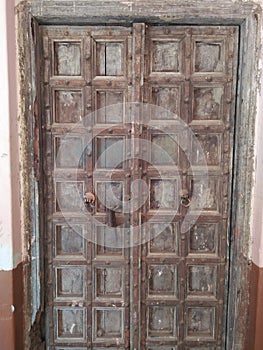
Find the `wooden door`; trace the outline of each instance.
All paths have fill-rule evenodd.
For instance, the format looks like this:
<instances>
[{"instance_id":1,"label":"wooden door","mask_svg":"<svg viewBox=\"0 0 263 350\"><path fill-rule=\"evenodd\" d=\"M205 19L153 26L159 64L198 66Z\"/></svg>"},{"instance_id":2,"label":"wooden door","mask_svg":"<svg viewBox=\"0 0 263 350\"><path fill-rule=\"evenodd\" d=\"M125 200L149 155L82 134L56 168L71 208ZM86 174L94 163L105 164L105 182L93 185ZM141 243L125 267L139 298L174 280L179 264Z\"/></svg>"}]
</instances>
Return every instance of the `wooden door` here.
<instances>
[{"instance_id":1,"label":"wooden door","mask_svg":"<svg viewBox=\"0 0 263 350\"><path fill-rule=\"evenodd\" d=\"M229 220L231 192L231 170L235 107L235 95L238 35L238 27L153 26L137 23L131 27L105 26L76 27L70 26L41 26L42 73L41 78L41 117L43 153L45 248L46 333L47 348L53 350L108 349L175 350L192 349L207 350L224 349L227 299ZM205 158L200 162L200 149Z\"/></svg>"}]
</instances>

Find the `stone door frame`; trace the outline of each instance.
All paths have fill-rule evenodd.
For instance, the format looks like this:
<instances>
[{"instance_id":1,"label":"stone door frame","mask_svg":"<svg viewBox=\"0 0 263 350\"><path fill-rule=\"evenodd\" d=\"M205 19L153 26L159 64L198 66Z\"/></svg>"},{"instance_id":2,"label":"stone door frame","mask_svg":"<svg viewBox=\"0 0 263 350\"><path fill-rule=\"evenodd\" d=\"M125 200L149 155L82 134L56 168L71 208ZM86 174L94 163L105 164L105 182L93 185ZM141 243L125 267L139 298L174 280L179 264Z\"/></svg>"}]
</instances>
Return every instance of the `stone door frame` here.
<instances>
[{"instance_id":1,"label":"stone door frame","mask_svg":"<svg viewBox=\"0 0 263 350\"><path fill-rule=\"evenodd\" d=\"M165 24L224 25L238 25L240 29L240 46L237 91L234 157L233 196L231 222L230 258L231 263L229 283L228 316L228 330L227 349L244 349L249 311L249 276L251 265L249 254L251 231L251 206L253 195L254 143L257 97L259 82L258 63L259 57L261 8L255 3L246 2L194 0L181 4L176 0L165 3L153 0L121 2L116 0L108 1L51 1L36 0L34 1L22 1L16 6L19 73L19 88L20 100L19 109L21 154L21 194L22 226L24 246L24 256L28 257L24 263L23 279L24 283L24 309L25 318L21 321L24 327L25 348L40 349L43 337L41 333L43 307L43 294L41 290L42 278L40 272L42 267L40 231L42 223L40 214L42 209L39 199L39 193L42 189L39 165L39 151L41 142L39 138L38 121L39 114L38 107L39 86L37 81L38 67L36 60L38 53L38 25L43 24L63 24L69 25L110 23L127 24L134 22L145 22Z\"/></svg>"}]
</instances>

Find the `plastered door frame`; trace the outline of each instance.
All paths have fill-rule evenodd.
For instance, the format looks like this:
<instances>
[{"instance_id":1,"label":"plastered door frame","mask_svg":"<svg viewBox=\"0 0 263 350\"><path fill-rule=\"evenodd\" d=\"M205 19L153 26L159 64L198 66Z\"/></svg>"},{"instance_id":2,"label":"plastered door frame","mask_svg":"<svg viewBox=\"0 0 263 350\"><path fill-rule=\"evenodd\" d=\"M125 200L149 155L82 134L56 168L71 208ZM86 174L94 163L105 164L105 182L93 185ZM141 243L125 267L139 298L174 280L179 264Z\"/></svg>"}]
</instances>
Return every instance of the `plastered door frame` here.
<instances>
[{"instance_id":1,"label":"plastered door frame","mask_svg":"<svg viewBox=\"0 0 263 350\"><path fill-rule=\"evenodd\" d=\"M249 259L249 243L251 235L251 206L253 195L254 143L258 82L258 67L260 40L261 8L256 4L246 2L194 0L181 3L177 1L161 2L153 0L122 2L114 0L105 2L91 1L36 1L23 1L16 7L18 48L20 100L19 111L21 146L22 206L22 225L24 245L24 256L28 257L24 263L24 319L25 349L38 348L42 337L40 330L41 324L41 311L43 307L43 297L40 286L42 281L38 278L42 265L38 250L41 244L37 244L41 227L41 204L39 207L39 192L42 188L39 164L39 147L41 143L39 139L38 120L40 113L38 106L39 86L37 82L38 66L36 59L37 55L37 33L39 24L60 24L69 25L109 23L126 24L143 21L153 23L211 25L240 25L240 55L238 78L236 112L234 166L232 215L231 220L230 258L231 263L229 283L228 316L228 330L227 349L244 349L249 305L249 275L251 263Z\"/></svg>"}]
</instances>

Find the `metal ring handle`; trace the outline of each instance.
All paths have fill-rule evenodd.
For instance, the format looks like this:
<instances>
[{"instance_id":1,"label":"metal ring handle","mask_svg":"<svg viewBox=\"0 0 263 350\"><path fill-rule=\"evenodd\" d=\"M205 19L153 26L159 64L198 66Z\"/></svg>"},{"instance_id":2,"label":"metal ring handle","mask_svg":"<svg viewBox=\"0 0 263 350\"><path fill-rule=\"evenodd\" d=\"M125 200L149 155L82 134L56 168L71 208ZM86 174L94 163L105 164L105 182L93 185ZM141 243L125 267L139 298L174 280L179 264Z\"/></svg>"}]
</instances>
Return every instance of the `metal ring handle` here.
<instances>
[{"instance_id":1,"label":"metal ring handle","mask_svg":"<svg viewBox=\"0 0 263 350\"><path fill-rule=\"evenodd\" d=\"M181 205L187 208L188 207L191 205L191 199L188 197L182 197L181 200Z\"/></svg>"},{"instance_id":2,"label":"metal ring handle","mask_svg":"<svg viewBox=\"0 0 263 350\"><path fill-rule=\"evenodd\" d=\"M84 204L90 206L90 207L94 207L95 206L95 202L96 198L94 194L90 192L86 192L84 195Z\"/></svg>"}]
</instances>

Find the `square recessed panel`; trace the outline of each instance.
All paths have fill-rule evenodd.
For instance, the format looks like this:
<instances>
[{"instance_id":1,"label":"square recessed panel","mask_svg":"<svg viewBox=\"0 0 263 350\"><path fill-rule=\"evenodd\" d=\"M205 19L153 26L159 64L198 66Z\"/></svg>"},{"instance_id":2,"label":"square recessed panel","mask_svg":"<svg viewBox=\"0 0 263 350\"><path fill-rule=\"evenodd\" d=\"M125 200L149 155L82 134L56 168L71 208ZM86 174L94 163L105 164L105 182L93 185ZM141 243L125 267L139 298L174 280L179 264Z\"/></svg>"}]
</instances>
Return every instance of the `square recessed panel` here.
<instances>
[{"instance_id":1,"label":"square recessed panel","mask_svg":"<svg viewBox=\"0 0 263 350\"><path fill-rule=\"evenodd\" d=\"M206 265L187 265L187 297L212 297L216 298L217 290L217 266L208 264Z\"/></svg>"},{"instance_id":2,"label":"square recessed panel","mask_svg":"<svg viewBox=\"0 0 263 350\"><path fill-rule=\"evenodd\" d=\"M63 76L81 76L81 42L54 42L54 75Z\"/></svg>"},{"instance_id":3,"label":"square recessed panel","mask_svg":"<svg viewBox=\"0 0 263 350\"><path fill-rule=\"evenodd\" d=\"M108 307L102 308L96 307L98 308L93 308L93 320L94 324L93 333L93 340L96 341L114 341L115 343L118 338L118 342L124 342L124 308L112 308Z\"/></svg>"},{"instance_id":4,"label":"square recessed panel","mask_svg":"<svg viewBox=\"0 0 263 350\"><path fill-rule=\"evenodd\" d=\"M57 123L77 123L81 122L83 115L83 111L82 92L75 90L58 90L54 92L55 107L54 110L55 115L53 117L53 121Z\"/></svg>"},{"instance_id":5,"label":"square recessed panel","mask_svg":"<svg viewBox=\"0 0 263 350\"><path fill-rule=\"evenodd\" d=\"M117 182L114 181L110 182L97 182L96 186L97 188L97 192L96 190L98 200L97 201L97 211L100 212L105 212L107 208L118 212L122 211L123 199L124 198L123 193L123 186L122 182Z\"/></svg>"},{"instance_id":6,"label":"square recessed panel","mask_svg":"<svg viewBox=\"0 0 263 350\"><path fill-rule=\"evenodd\" d=\"M192 143L192 148L191 152L192 156L192 165L198 165L202 166L204 163L204 159L205 159L207 166L213 166L218 167L221 163L221 134L214 134L210 133L208 134L201 134L195 135L197 144L198 142L198 146L197 148L195 142Z\"/></svg>"},{"instance_id":7,"label":"square recessed panel","mask_svg":"<svg viewBox=\"0 0 263 350\"><path fill-rule=\"evenodd\" d=\"M148 242L148 254L173 254L173 255L178 253L178 223L152 223L148 224L148 228L150 235L150 239Z\"/></svg>"},{"instance_id":8,"label":"square recessed panel","mask_svg":"<svg viewBox=\"0 0 263 350\"><path fill-rule=\"evenodd\" d=\"M188 245L188 250L190 255L195 254L209 254L218 255L218 223L196 223L190 230Z\"/></svg>"},{"instance_id":9,"label":"square recessed panel","mask_svg":"<svg viewBox=\"0 0 263 350\"><path fill-rule=\"evenodd\" d=\"M96 123L107 124L122 124L123 122L125 106L125 95L124 91L114 90L97 90L95 95L96 119Z\"/></svg>"},{"instance_id":10,"label":"square recessed panel","mask_svg":"<svg viewBox=\"0 0 263 350\"><path fill-rule=\"evenodd\" d=\"M221 210L221 202L222 186L220 178L214 176L210 176L207 181L197 178L192 181L194 181L192 185L194 190L193 191L191 206L192 210L202 210L206 211L219 213Z\"/></svg>"},{"instance_id":11,"label":"square recessed panel","mask_svg":"<svg viewBox=\"0 0 263 350\"><path fill-rule=\"evenodd\" d=\"M93 247L94 251L94 257L98 258L113 257L120 258L124 258L124 235L123 231L117 228L114 231L106 225L102 227L98 225L94 227L94 243L95 243Z\"/></svg>"},{"instance_id":12,"label":"square recessed panel","mask_svg":"<svg viewBox=\"0 0 263 350\"><path fill-rule=\"evenodd\" d=\"M190 338L197 341L203 340L214 340L216 332L215 331L215 323L216 311L215 307L190 307L190 305L187 309L187 317L185 325L186 325L186 339Z\"/></svg>"},{"instance_id":13,"label":"square recessed panel","mask_svg":"<svg viewBox=\"0 0 263 350\"><path fill-rule=\"evenodd\" d=\"M124 56L126 46L124 42L110 42L96 41L96 76L121 76L125 75L125 54Z\"/></svg>"},{"instance_id":14,"label":"square recessed panel","mask_svg":"<svg viewBox=\"0 0 263 350\"><path fill-rule=\"evenodd\" d=\"M125 144L125 137L110 136L104 137L99 136L95 138L96 150L96 164L95 164L98 169L103 168L119 169L123 168L124 163L123 162L124 158Z\"/></svg>"},{"instance_id":15,"label":"square recessed panel","mask_svg":"<svg viewBox=\"0 0 263 350\"><path fill-rule=\"evenodd\" d=\"M152 114L150 119L165 120L174 120L180 117L180 109L181 89L178 85L178 87L157 86L159 87L152 87L152 104L157 106L151 108Z\"/></svg>"},{"instance_id":16,"label":"square recessed panel","mask_svg":"<svg viewBox=\"0 0 263 350\"><path fill-rule=\"evenodd\" d=\"M83 207L84 184L83 182L79 182L75 181L77 182L56 182L56 211L59 212L81 212Z\"/></svg>"},{"instance_id":17,"label":"square recessed panel","mask_svg":"<svg viewBox=\"0 0 263 350\"><path fill-rule=\"evenodd\" d=\"M64 137L56 136L55 139L55 162L56 168L83 168L83 142L82 138L78 137L68 136Z\"/></svg>"},{"instance_id":18,"label":"square recessed panel","mask_svg":"<svg viewBox=\"0 0 263 350\"><path fill-rule=\"evenodd\" d=\"M79 342L84 342L86 338L86 308L74 307L75 308L69 307L57 307L54 309L55 315L55 326L54 330L55 334L55 341Z\"/></svg>"},{"instance_id":19,"label":"square recessed panel","mask_svg":"<svg viewBox=\"0 0 263 350\"><path fill-rule=\"evenodd\" d=\"M178 164L179 153L178 140L178 135L176 134L152 134L151 137L151 162L152 164L173 165Z\"/></svg>"},{"instance_id":20,"label":"square recessed panel","mask_svg":"<svg viewBox=\"0 0 263 350\"><path fill-rule=\"evenodd\" d=\"M172 306L161 306L148 306L147 311L148 328L147 331L149 338L170 338L177 339L177 318L176 307Z\"/></svg>"},{"instance_id":21,"label":"square recessed panel","mask_svg":"<svg viewBox=\"0 0 263 350\"><path fill-rule=\"evenodd\" d=\"M163 73L163 72L178 73L181 67L181 46L179 41L154 40L152 43L151 53L152 65L152 72Z\"/></svg>"},{"instance_id":22,"label":"square recessed panel","mask_svg":"<svg viewBox=\"0 0 263 350\"><path fill-rule=\"evenodd\" d=\"M125 274L125 270L121 267L95 267L94 270L94 296L96 299L99 298L101 299L106 298L120 299L124 297L123 292L124 294Z\"/></svg>"},{"instance_id":23,"label":"square recessed panel","mask_svg":"<svg viewBox=\"0 0 263 350\"><path fill-rule=\"evenodd\" d=\"M58 267L55 269L56 289L56 298L85 298L85 268L82 266L66 266L68 267L62 266L64 267Z\"/></svg>"},{"instance_id":24,"label":"square recessed panel","mask_svg":"<svg viewBox=\"0 0 263 350\"><path fill-rule=\"evenodd\" d=\"M178 184L176 179L151 179L150 182L150 209L153 210L161 209L162 210L172 209L176 210L178 207Z\"/></svg>"},{"instance_id":25,"label":"square recessed panel","mask_svg":"<svg viewBox=\"0 0 263 350\"><path fill-rule=\"evenodd\" d=\"M55 232L55 257L70 257L74 259L79 258L85 257L85 243L84 236L85 234L83 225L71 224L70 226L66 224L56 224L54 228Z\"/></svg>"},{"instance_id":26,"label":"square recessed panel","mask_svg":"<svg viewBox=\"0 0 263 350\"><path fill-rule=\"evenodd\" d=\"M195 72L223 72L224 70L225 61L224 42L222 41L217 41L197 40L195 43Z\"/></svg>"},{"instance_id":27,"label":"square recessed panel","mask_svg":"<svg viewBox=\"0 0 263 350\"><path fill-rule=\"evenodd\" d=\"M215 87L208 86L204 87L194 87L193 94L193 120L218 120L222 119L222 114L223 106L222 108L224 89L223 91L223 87Z\"/></svg>"},{"instance_id":28,"label":"square recessed panel","mask_svg":"<svg viewBox=\"0 0 263 350\"><path fill-rule=\"evenodd\" d=\"M177 294L178 289L177 276L177 265L148 265L148 291L149 297L161 298L169 296L172 297L176 297L178 293Z\"/></svg>"}]
</instances>

